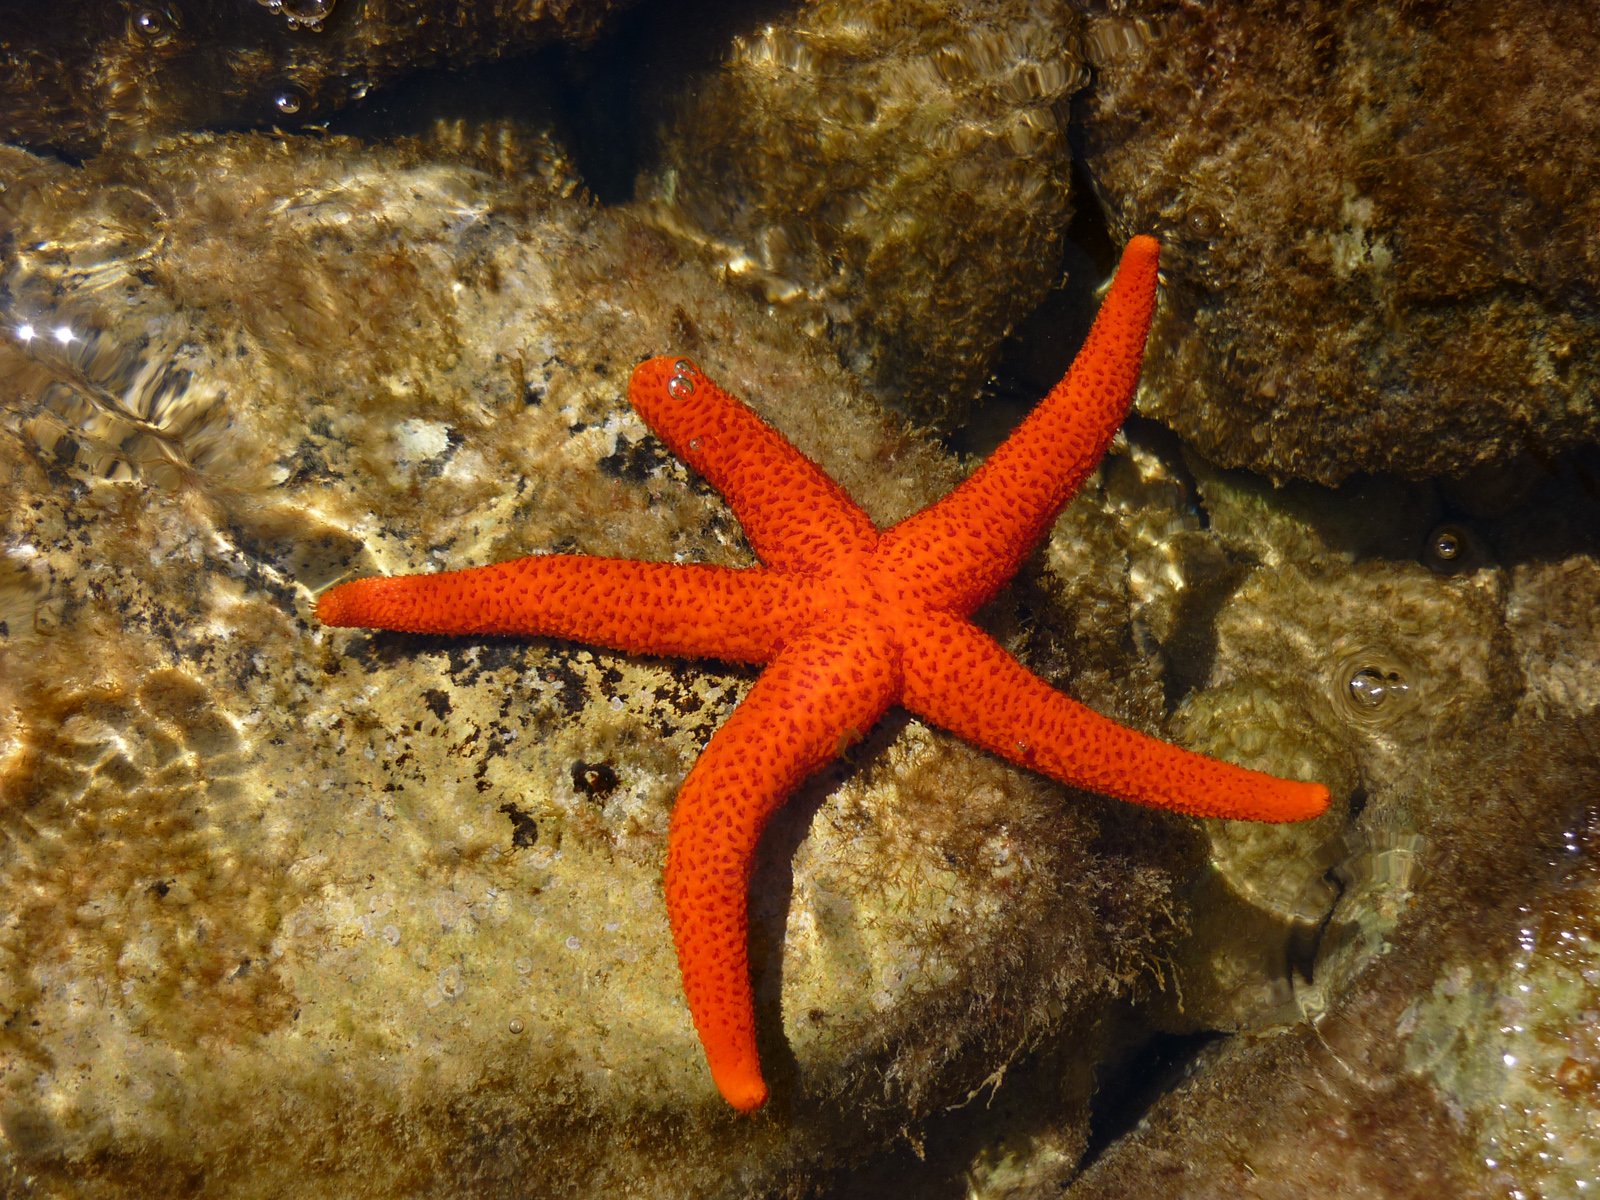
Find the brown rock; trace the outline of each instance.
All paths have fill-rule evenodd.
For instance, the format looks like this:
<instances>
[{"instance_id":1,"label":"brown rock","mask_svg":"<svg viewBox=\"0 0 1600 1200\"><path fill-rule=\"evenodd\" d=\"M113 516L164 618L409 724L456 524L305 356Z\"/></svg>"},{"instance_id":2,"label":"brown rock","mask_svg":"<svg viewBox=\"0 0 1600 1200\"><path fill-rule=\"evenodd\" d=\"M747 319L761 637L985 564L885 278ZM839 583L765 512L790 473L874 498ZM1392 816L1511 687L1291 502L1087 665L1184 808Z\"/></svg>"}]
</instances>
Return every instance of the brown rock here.
<instances>
[{"instance_id":1,"label":"brown rock","mask_svg":"<svg viewBox=\"0 0 1600 1200\"><path fill-rule=\"evenodd\" d=\"M1600 52L1600 14L1591 6L1502 3L1372 5L1320 0L1265 6L1205 6L1174 0L1091 6L1086 42L1097 71L1086 119L1089 167L1120 231L1160 233L1166 291L1139 404L1221 464L1333 484L1361 471L1447 477L1554 453L1600 437L1600 292L1600 199L1587 182L1600 173L1600 82L1591 66Z\"/></svg>"}]
</instances>

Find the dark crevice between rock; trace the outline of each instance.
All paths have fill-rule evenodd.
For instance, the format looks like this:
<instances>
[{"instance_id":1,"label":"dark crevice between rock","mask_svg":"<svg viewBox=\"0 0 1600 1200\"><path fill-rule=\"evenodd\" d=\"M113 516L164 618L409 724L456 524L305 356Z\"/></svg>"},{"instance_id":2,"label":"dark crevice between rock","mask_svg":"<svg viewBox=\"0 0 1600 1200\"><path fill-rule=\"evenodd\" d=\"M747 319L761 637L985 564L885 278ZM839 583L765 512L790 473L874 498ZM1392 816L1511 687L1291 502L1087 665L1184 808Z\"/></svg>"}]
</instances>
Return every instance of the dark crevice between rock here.
<instances>
[{"instance_id":1,"label":"dark crevice between rock","mask_svg":"<svg viewBox=\"0 0 1600 1200\"><path fill-rule=\"evenodd\" d=\"M1108 1072L1092 1103L1088 1143L1079 1170L1087 1170L1106 1149L1137 1127L1154 1105L1186 1076L1202 1052L1227 1036L1212 1030L1186 1034L1159 1034L1145 1043L1116 1069Z\"/></svg>"}]
</instances>

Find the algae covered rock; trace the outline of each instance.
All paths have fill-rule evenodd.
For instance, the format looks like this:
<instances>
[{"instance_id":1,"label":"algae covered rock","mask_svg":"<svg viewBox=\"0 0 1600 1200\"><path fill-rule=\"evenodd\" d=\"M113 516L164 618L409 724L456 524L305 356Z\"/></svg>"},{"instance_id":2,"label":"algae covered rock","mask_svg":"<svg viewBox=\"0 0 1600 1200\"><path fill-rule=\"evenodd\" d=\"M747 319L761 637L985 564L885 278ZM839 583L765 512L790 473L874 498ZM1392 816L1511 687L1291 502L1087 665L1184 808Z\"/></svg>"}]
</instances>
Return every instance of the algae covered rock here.
<instances>
[{"instance_id":1,"label":"algae covered rock","mask_svg":"<svg viewBox=\"0 0 1600 1200\"><path fill-rule=\"evenodd\" d=\"M1192 941L1176 952L1181 995L1151 1017L1176 1029L1243 1029L1250 1035L1207 1044L1138 1123L1065 1191L1074 1198L1138 1194L1383 1196L1581 1194L1596 1181L1593 1016L1600 1001L1593 922L1597 899L1594 789L1600 781L1600 610L1596 606L1595 497L1582 468L1552 471L1526 505L1495 520L1440 522L1437 491L1380 480L1332 491L1303 485L1282 490L1195 463L1210 527L1247 568L1217 612L1208 686L1184 699L1178 720L1192 744L1239 755L1261 739L1260 704L1243 707L1234 698L1274 695L1302 746L1321 748L1350 801L1348 827L1275 829L1209 824L1213 871L1195 897ZM1549 512L1577 518L1557 530Z\"/></svg>"},{"instance_id":2,"label":"algae covered rock","mask_svg":"<svg viewBox=\"0 0 1600 1200\"><path fill-rule=\"evenodd\" d=\"M1600 86L1591 67L1600 46L1600 16L1593 7L1481 1L1447 6L1308 2L1266 6L1213 6L1145 0L1129 4L1090 3L1085 43L1096 70L1085 123L1088 168L1120 232L1158 231L1165 240L1166 303L1153 336L1140 410L1165 422L1216 462L1331 484L1362 472L1391 472L1415 479L1515 466L1600 438L1600 333L1594 264L1600 257L1600 202L1591 186L1600 129Z\"/></svg>"},{"instance_id":3,"label":"algae covered rock","mask_svg":"<svg viewBox=\"0 0 1600 1200\"><path fill-rule=\"evenodd\" d=\"M14 900L0 929L0 1131L7 1171L85 1195L146 1195L187 1179L210 1195L326 1194L757 1195L825 1178L978 1089L1041 1038L1068 1027L1083 1065L1103 1054L1096 1017L1151 974L1182 916L1172 896L1199 849L1183 822L1107 820L1123 806L1076 798L910 721L889 722L787 806L768 838L752 896L758 1008L776 1101L756 1120L738 1119L714 1093L682 999L659 887L672 794L701 745L749 684L750 673L629 658L570 646L330 632L310 620L314 592L341 576L458 566L552 548L737 564L750 559L727 509L654 441L622 400L632 363L655 352L686 351L764 411L885 522L947 488L954 466L866 404L802 336L714 286L629 214L600 212L542 179L511 184L456 164L332 138L189 137L137 158L107 155L79 168L16 154L6 157L5 326L0 461L7 497L0 557L0 885ZM1082 1146L1091 1073L1083 1067L1066 1138Z\"/></svg>"},{"instance_id":4,"label":"algae covered rock","mask_svg":"<svg viewBox=\"0 0 1600 1200\"><path fill-rule=\"evenodd\" d=\"M1085 1163L1019 1100L1031 1090L1046 1101L1055 1075L1071 1072L1045 1055L1013 1072L1008 1119L963 1164L976 1196L1374 1196L1580 1195L1596 1181L1593 1017L1600 999L1595 962L1596 789L1600 784L1600 615L1592 463L1562 464L1517 508L1491 520L1449 514L1444 489L1381 478L1330 490L1305 484L1276 489L1243 472L1221 470L1136 426L1084 497L1058 521L1040 578L999 603L1025 605L1028 652L1084 668L1072 686L1095 689L1098 663L1113 656L1057 611L1065 602L1127 611L1128 621L1098 626L1140 639L1139 682L1122 693L1135 718L1161 723L1186 745L1328 782L1336 803L1324 819L1290 827L1205 822L1210 862L1183 893L1188 933L1172 945L1167 986L1145 994L1130 1041L1146 1048L1102 1073L1095 1127L1111 1130ZM1124 560L1110 576L1083 563Z\"/></svg>"},{"instance_id":5,"label":"algae covered rock","mask_svg":"<svg viewBox=\"0 0 1600 1200\"><path fill-rule=\"evenodd\" d=\"M620 3L598 0L575 4L554 0L469 0L442 11L427 0L258 0L152 0L129 4L68 0L50 7L48 19L22 19L9 4L0 28L0 55L8 66L0 76L0 141L80 155L111 148L139 147L162 135L204 127L293 125L321 119L359 102L375 90L427 67L482 62L556 43L590 43Z\"/></svg>"},{"instance_id":6,"label":"algae covered rock","mask_svg":"<svg viewBox=\"0 0 1600 1200\"><path fill-rule=\"evenodd\" d=\"M955 425L976 399L1006 335L1056 281L1070 205L1066 101L1088 78L1077 49L1078 18L1063 1L989 0L956 8L928 0L816 0L737 38L721 67L670 96L671 115L638 191L654 222L697 248L714 266L831 341L842 359L880 397L927 424Z\"/></svg>"},{"instance_id":7,"label":"algae covered rock","mask_svg":"<svg viewBox=\"0 0 1600 1200\"><path fill-rule=\"evenodd\" d=\"M1431 823L1419 879L1357 974L1327 1002L1308 1008L1269 1035L1221 1041L1202 1053L1183 1080L1065 1193L1077 1200L1128 1195L1393 1197L1539 1195L1580 1196L1600 1178L1593 1065L1595 1052L1597 866L1594 805L1596 721L1541 721L1524 710L1490 744L1463 742L1430 756L1435 785L1450 792L1449 818ZM1350 902L1361 908L1384 890L1363 888ZM1551 745L1588 749L1552 758Z\"/></svg>"}]
</instances>

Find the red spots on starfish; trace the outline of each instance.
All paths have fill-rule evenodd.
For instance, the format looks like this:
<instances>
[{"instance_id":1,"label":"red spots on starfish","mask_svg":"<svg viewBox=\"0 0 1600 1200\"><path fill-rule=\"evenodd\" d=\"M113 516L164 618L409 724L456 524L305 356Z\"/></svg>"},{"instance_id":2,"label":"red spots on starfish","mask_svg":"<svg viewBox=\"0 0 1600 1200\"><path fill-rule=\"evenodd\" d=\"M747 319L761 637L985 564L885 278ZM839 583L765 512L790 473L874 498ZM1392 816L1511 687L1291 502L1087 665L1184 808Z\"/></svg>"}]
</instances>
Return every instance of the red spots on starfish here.
<instances>
[{"instance_id":1,"label":"red spots on starfish","mask_svg":"<svg viewBox=\"0 0 1600 1200\"><path fill-rule=\"evenodd\" d=\"M772 573L695 564L658 563L580 555L529 556L489 566L422 576L374 577L337 585L318 598L317 616L324 625L381 628L411 632L559 637L589 642L630 653L713 658L745 662L766 662L789 635L796 617L808 614L805 598Z\"/></svg>"},{"instance_id":2,"label":"red spots on starfish","mask_svg":"<svg viewBox=\"0 0 1600 1200\"><path fill-rule=\"evenodd\" d=\"M698 470L728 502L758 558L773 568L823 568L871 552L880 536L869 518L832 479L757 415L699 372L693 363L683 358L655 358L638 365L630 381L630 400L643 419L676 455Z\"/></svg>"},{"instance_id":3,"label":"red spots on starfish","mask_svg":"<svg viewBox=\"0 0 1600 1200\"><path fill-rule=\"evenodd\" d=\"M756 842L769 817L807 776L837 755L847 732L871 727L894 700L900 681L892 633L868 617L839 621L798 636L771 663L698 758L680 790L670 826L665 881L667 906L688 1002L716 1085L730 1104L744 1112L759 1106L768 1096L757 1058L747 956L747 893Z\"/></svg>"},{"instance_id":4,"label":"red spots on starfish","mask_svg":"<svg viewBox=\"0 0 1600 1200\"><path fill-rule=\"evenodd\" d=\"M895 703L1001 756L1070 784L1129 801L1202 816L1288 821L1319 815L1329 803L1327 788L1275 778L1174 747L1099 716L1034 676L966 618L1012 575L1107 448L1132 399L1155 301L1158 248L1153 238L1132 239L1094 327L1068 374L988 461L948 496L881 534L844 491L762 419L681 358L652 358L634 371L629 398L652 429L724 494L765 566L741 570L568 555L540 556L440 575L359 580L332 588L317 603L322 622L418 631L562 637L628 651L768 663L750 692L707 745L679 790L669 832L665 884L668 911L688 1004L717 1088L734 1108L749 1112L764 1103L747 960L747 895L755 847L768 818L804 778L836 756Z\"/></svg>"},{"instance_id":5,"label":"red spots on starfish","mask_svg":"<svg viewBox=\"0 0 1600 1200\"><path fill-rule=\"evenodd\" d=\"M899 702L918 716L998 755L1070 785L1124 800L1199 816L1281 822L1320 816L1329 801L1326 787L1284 780L1193 753L1117 724L1054 689L1015 660L997 642L970 623L939 612L926 612L900 627L905 679ZM951 689L946 682L953 674L967 681L964 688Z\"/></svg>"}]
</instances>

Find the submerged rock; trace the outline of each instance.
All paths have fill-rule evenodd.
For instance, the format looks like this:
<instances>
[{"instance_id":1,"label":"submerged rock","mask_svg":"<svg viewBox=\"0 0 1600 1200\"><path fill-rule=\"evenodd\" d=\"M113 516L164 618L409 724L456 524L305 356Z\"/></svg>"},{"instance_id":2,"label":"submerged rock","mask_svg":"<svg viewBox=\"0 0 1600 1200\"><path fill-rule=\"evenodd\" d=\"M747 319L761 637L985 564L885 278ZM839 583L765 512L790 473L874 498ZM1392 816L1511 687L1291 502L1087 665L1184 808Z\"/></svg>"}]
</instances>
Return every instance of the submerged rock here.
<instances>
[{"instance_id":1,"label":"submerged rock","mask_svg":"<svg viewBox=\"0 0 1600 1200\"><path fill-rule=\"evenodd\" d=\"M1154 333L1141 406L1220 464L1331 484L1363 472L1390 472L1414 479L1498 470L1537 475L1536 460L1600 438L1600 344L1595 263L1600 257L1600 200L1585 182L1600 172L1600 86L1591 67L1600 48L1600 14L1592 7L1485 1L1443 6L1345 4L1324 0L1284 5L1207 7L1167 0L1090 4L1085 44L1096 71L1086 116L1087 165L1122 234L1156 230L1164 239L1165 301Z\"/></svg>"},{"instance_id":2,"label":"submerged rock","mask_svg":"<svg viewBox=\"0 0 1600 1200\"><path fill-rule=\"evenodd\" d=\"M958 424L977 398L1007 334L1058 279L1064 229L1071 213L1065 104L1088 77L1077 48L1078 17L1064 1L987 0L955 9L936 0L818 0L737 39L721 68L673 93L671 116L638 192L653 222L691 245L719 270L826 338L874 394L923 423L945 428Z\"/></svg>"},{"instance_id":3,"label":"submerged rock","mask_svg":"<svg viewBox=\"0 0 1600 1200\"><path fill-rule=\"evenodd\" d=\"M565 645L328 632L310 619L314 591L343 575L454 567L553 548L742 564L750 555L723 504L662 449L623 404L626 375L647 354L683 350L760 407L885 522L945 490L954 465L868 406L803 337L715 286L627 213L604 213L537 179L516 186L458 165L335 139L190 137L139 158L103 156L82 169L11 154L3 202L18 235L5 259L1 468L8 496L0 552L0 790L5 797L0 885L14 900L0 929L0 1124L9 1171L92 1195L143 1194L199 1178L208 1193L391 1195L420 1188L492 1195L753 1195L826 1176L999 1077L1027 1046L1061 1028L1084 1030L1156 967L1181 918L1173 889L1199 857L1187 824L1077 798L908 720L888 722L787 806L768 838L752 899L758 1009L776 1101L758 1119L738 1119L715 1094L683 1003L659 888L671 796L698 749L749 684L749 672L642 660ZM1068 1143L1082 1147L1092 1073L1082 1069ZM1073 1051L1087 1065L1107 1052L1094 1035Z\"/></svg>"},{"instance_id":4,"label":"submerged rock","mask_svg":"<svg viewBox=\"0 0 1600 1200\"><path fill-rule=\"evenodd\" d=\"M1436 62L1452 20L1502 30L1479 11L1367 10L1343 24L1311 4L1286 23L1183 7L1144 25L1091 12L1102 89L1089 112L1093 170L1117 222L1165 221L1163 328L1142 404L1216 458L1328 480L1367 466L1460 479L1277 488L1204 460L1153 423L1135 421L1034 562L982 617L1043 675L1105 713L1246 763L1328 782L1336 811L1300 829L1203 825L1062 792L905 719L890 719L778 815L752 895L758 1012L775 1102L754 1120L736 1120L713 1092L680 995L659 887L675 786L752 675L563 646L322 631L309 617L315 591L346 575L453 567L550 549L745 564L750 554L725 506L652 439L622 399L632 363L657 352L692 354L890 522L944 491L960 469L884 415L836 363L978 380L1013 312L1030 304L1065 216L1058 101L1078 85L1070 37L1041 49L1024 30L1076 28L1057 8L991 7L954 51L918 42L912 54L818 3L735 49L702 98L677 97L652 193L614 211L593 208L555 138L521 125L434 130L460 157L311 137L190 138L76 167L0 149L0 481L0 889L0 1154L13 1177L93 1195L166 1193L178 1178L210 1193L664 1195L856 1194L873 1181L1001 1194L1067 1195L1567 1193L1593 1178L1593 798L1600 770L1595 459L1515 457L1520 431L1547 448L1594 434L1574 304L1582 240L1528 238L1529 214L1485 183L1504 147L1476 141L1470 194L1405 209L1394 189L1454 158L1418 153L1391 176L1360 157L1362 122L1284 176L1271 102L1336 105L1437 66L1409 137L1453 147L1438 101L1468 85ZM750 303L710 276L681 235L715 253L808 278L816 306ZM1318 63L1307 42L1344 90L1266 91L1244 66ZM905 131L964 128L933 96L978 114L981 153L904 145ZM811 107L883 100L864 155ZM1442 404L1360 408L1393 379L1460 384ZM1000 177L942 210L934 183L980 158ZM1327 389L1273 394L1260 364L1283 360ZM1517 91L1481 117L1532 141ZM1502 211L1510 246L1474 239L1472 213ZM963 271L940 293L925 268L953 253ZM1361 185L1350 212L1325 173L1344 169ZM1504 187L1568 195L1514 167ZM808 137L828 142L815 170L794 169ZM1192 96L1159 73L1181 67L1208 85ZM1543 15L1504 37L1544 46ZM813 279L809 238L839 254ZM884 71L924 86L876 94ZM1018 227L973 244L998 212ZM1244 103L1259 120L1208 125ZM720 170L750 182L742 210ZM1469 65L1499 43L1463 39ZM843 340L819 349L818 312Z\"/></svg>"},{"instance_id":5,"label":"submerged rock","mask_svg":"<svg viewBox=\"0 0 1600 1200\"><path fill-rule=\"evenodd\" d=\"M1178 1085L1064 1193L1076 1200L1133 1195L1381 1197L1582 1195L1600 1178L1600 1115L1595 1080L1600 871L1593 795L1600 728L1592 715L1577 723L1540 721L1525 710L1490 741L1462 742L1429 757L1439 798L1449 803L1449 817L1431 821L1421 876L1358 974L1330 998L1268 1036L1228 1039L1201 1052ZM1367 888L1357 906L1386 891Z\"/></svg>"},{"instance_id":6,"label":"submerged rock","mask_svg":"<svg viewBox=\"0 0 1600 1200\"><path fill-rule=\"evenodd\" d=\"M591 42L622 0L575 4L559 0L464 0L442 12L429 0L386 0L382 5L350 0L158 0L124 4L68 0L50 8L49 19L24 20L12 11L0 23L0 55L8 67L0 76L0 141L83 156L109 148L145 147L166 134L216 126L298 126L360 103L369 93L425 67L483 62L557 42Z\"/></svg>"},{"instance_id":7,"label":"submerged rock","mask_svg":"<svg viewBox=\"0 0 1600 1200\"><path fill-rule=\"evenodd\" d=\"M1600 549L1595 542L1600 496L1580 463L1551 472L1524 506L1495 520L1441 520L1438 489L1375 479L1334 491L1305 485L1273 490L1245 473L1220 471L1189 456L1206 531L1172 532L1132 559L1128 577L1159 640L1156 663L1167 679L1199 681L1180 698L1176 724L1187 743L1245 761L1257 753L1330 782L1337 808L1322 820L1288 828L1207 822L1211 864L1189 894L1191 934L1173 949L1174 986L1152 995L1142 1017L1170 1036L1108 1077L1115 1096L1146 1097L1100 1120L1118 1127L1085 1173L1046 1139L1011 1136L1014 1156L978 1194L1285 1196L1579 1195L1597 1183L1594 1015L1600 1003L1596 787L1600 782ZM1161 591L1197 592L1208 640L1185 636L1182 609L1161 603ZM1196 571L1195 538L1211 539L1231 570ZM1146 455L1143 513L1155 514L1161 457Z\"/></svg>"}]
</instances>

